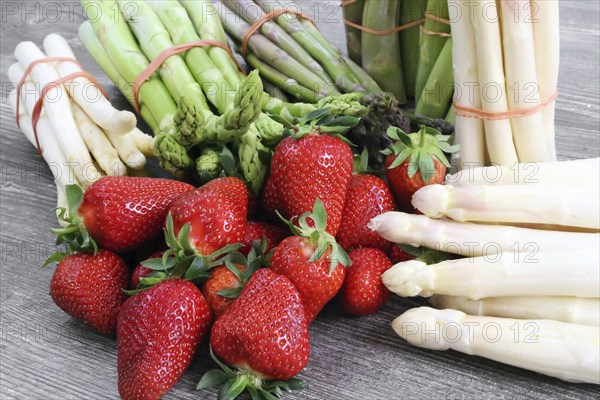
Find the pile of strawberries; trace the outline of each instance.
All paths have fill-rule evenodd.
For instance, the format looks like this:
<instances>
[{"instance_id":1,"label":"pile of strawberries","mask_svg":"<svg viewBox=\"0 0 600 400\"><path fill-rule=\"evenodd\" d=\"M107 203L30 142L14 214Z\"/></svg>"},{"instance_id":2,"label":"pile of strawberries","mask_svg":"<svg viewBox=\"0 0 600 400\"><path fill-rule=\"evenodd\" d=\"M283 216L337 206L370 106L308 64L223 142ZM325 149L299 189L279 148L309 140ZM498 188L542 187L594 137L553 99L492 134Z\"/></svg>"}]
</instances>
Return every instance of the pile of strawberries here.
<instances>
[{"instance_id":1,"label":"pile of strawberries","mask_svg":"<svg viewBox=\"0 0 600 400\"><path fill-rule=\"evenodd\" d=\"M316 128L284 138L272 156L270 176L258 200L238 178L222 177L197 188L182 182L157 178L104 177L82 193L77 186L68 187L69 210L62 210L63 228L53 230L67 250L53 255L47 261L59 263L51 282L51 296L60 308L102 333L118 336L118 390L123 399L159 399L176 383L191 362L204 339L209 336L210 352L220 369L208 371L198 384L198 390L222 383L219 398L234 399L246 389L254 399L277 399L283 391L302 388L306 383L294 377L307 365L310 351L308 325L337 294L340 309L355 315L375 314L391 297L380 278L382 273L407 255L369 230L367 224L374 216L396 209L396 202L386 182L377 176L353 172L354 157L350 146L341 138L324 134ZM407 207L401 202L421 185L443 180L446 161L422 149L433 142L423 133L409 135L394 133L398 141L389 151L386 174L401 208ZM134 253L148 258L131 272L120 255ZM417 170L435 164L435 173L424 182Z\"/></svg>"}]
</instances>

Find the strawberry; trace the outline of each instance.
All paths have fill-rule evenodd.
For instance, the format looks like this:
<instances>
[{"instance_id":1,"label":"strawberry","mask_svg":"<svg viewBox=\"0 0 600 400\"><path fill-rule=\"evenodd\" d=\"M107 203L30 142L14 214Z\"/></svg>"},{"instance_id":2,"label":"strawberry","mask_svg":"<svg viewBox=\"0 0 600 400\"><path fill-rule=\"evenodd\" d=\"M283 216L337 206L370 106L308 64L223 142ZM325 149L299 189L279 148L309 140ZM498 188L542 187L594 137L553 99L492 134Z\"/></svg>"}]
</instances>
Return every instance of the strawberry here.
<instances>
[{"instance_id":1,"label":"strawberry","mask_svg":"<svg viewBox=\"0 0 600 400\"><path fill-rule=\"evenodd\" d=\"M353 155L350 147L339 138L320 134L329 130L313 125L296 128L298 132L290 137L286 138L278 144L272 157L270 175L265 186L263 197L263 205L266 211L271 214L278 212L286 218L300 215L311 210L315 201L318 197L325 206L329 220L327 232L335 236L340 224L346 193L352 174ZM324 122L317 119L317 123Z\"/></svg>"},{"instance_id":2,"label":"strawberry","mask_svg":"<svg viewBox=\"0 0 600 400\"><path fill-rule=\"evenodd\" d=\"M336 237L337 242L346 250L350 250L356 247L366 247L377 248L387 252L390 248L391 244L369 228L368 225L371 219L383 213L395 210L395 202L388 186L383 180L373 175L358 174L353 176L347 193L339 231Z\"/></svg>"},{"instance_id":3,"label":"strawberry","mask_svg":"<svg viewBox=\"0 0 600 400\"><path fill-rule=\"evenodd\" d=\"M182 239L184 245L199 255L208 255L226 246L241 242L244 236L246 228L246 219L248 204L248 197L246 185L238 178L227 177L214 180L196 190L181 196L173 202L169 210L172 217L173 231L172 229L173 240L178 236L183 226L189 224L189 231L184 231L186 237ZM176 243L167 243L172 247Z\"/></svg>"},{"instance_id":4,"label":"strawberry","mask_svg":"<svg viewBox=\"0 0 600 400\"><path fill-rule=\"evenodd\" d=\"M351 264L344 250L335 242L335 238L326 231L327 217L323 204L318 198L311 213L305 213L298 218L299 227L289 224L294 235L283 240L275 249L270 260L270 268L277 273L284 275L290 279L297 288L303 301L307 319L310 323L327 303L336 295L342 285L345 274L345 267ZM308 217L312 220L309 225Z\"/></svg>"},{"instance_id":5,"label":"strawberry","mask_svg":"<svg viewBox=\"0 0 600 400\"><path fill-rule=\"evenodd\" d=\"M67 210L62 210L60 217L69 225L65 228L52 230L59 235L59 243L65 242L73 248L96 247L96 243L101 247L114 252L124 252L133 250L157 238L160 234L171 202L184 193L192 191L194 187L186 183L168 179L106 176L93 183L83 194L78 186L72 184L67 188L69 204L69 216L65 216ZM92 245L90 238L97 242Z\"/></svg>"},{"instance_id":6,"label":"strawberry","mask_svg":"<svg viewBox=\"0 0 600 400\"><path fill-rule=\"evenodd\" d=\"M261 267L262 258L258 256L254 248L249 254L247 260L241 253L237 252L231 253L225 258L224 265L218 266L210 271L210 278L203 284L202 291L210 308L214 319L220 317L240 294L244 286L256 270Z\"/></svg>"},{"instance_id":7,"label":"strawberry","mask_svg":"<svg viewBox=\"0 0 600 400\"><path fill-rule=\"evenodd\" d=\"M178 380L190 364L207 332L211 321L209 308L200 290L192 282L175 278L166 280L129 298L122 307L118 317L117 335L118 343L118 387L121 397L125 400L152 400L161 398Z\"/></svg>"},{"instance_id":8,"label":"strawberry","mask_svg":"<svg viewBox=\"0 0 600 400\"><path fill-rule=\"evenodd\" d=\"M393 265L384 252L378 249L368 248L359 248L349 252L349 257L352 262L352 266L348 268L344 282L339 295L339 300L341 308L345 311L351 314L361 316L374 314L388 301L391 295L390 291L384 286L381 280L381 275Z\"/></svg>"},{"instance_id":9,"label":"strawberry","mask_svg":"<svg viewBox=\"0 0 600 400\"><path fill-rule=\"evenodd\" d=\"M446 168L450 166L444 152L451 153L458 150L458 146L451 146L448 142L449 136L443 136L433 128L423 127L416 133L407 134L398 128L392 127L387 132L389 136L398 141L382 152L387 155L385 162L385 171L388 182L396 199L399 210L406 212L414 212L414 208L411 203L412 197L415 192L426 185L444 183Z\"/></svg>"},{"instance_id":10,"label":"strawberry","mask_svg":"<svg viewBox=\"0 0 600 400\"><path fill-rule=\"evenodd\" d=\"M266 246L265 253L269 253L272 249L286 237L289 236L289 231L280 227L257 221L247 221L245 234L242 242L244 247L240 248L239 252L245 255L249 253L255 240L261 240L266 239Z\"/></svg>"},{"instance_id":11,"label":"strawberry","mask_svg":"<svg viewBox=\"0 0 600 400\"><path fill-rule=\"evenodd\" d=\"M310 349L307 320L301 300L297 290L289 279L268 269L260 269L252 275L239 297L213 325L210 336L211 354L216 363L224 370L210 370L204 376L196 388L201 389L226 382L218 397L234 399L246 388L254 398L277 399L282 389L304 388L303 381L294 378L306 365L309 357Z\"/></svg>"},{"instance_id":12,"label":"strawberry","mask_svg":"<svg viewBox=\"0 0 600 400\"><path fill-rule=\"evenodd\" d=\"M64 311L100 332L104 334L115 334L118 312L127 297L123 291L127 286L129 279L129 271L123 260L115 253L105 250L100 250L95 254L74 254L64 257L59 263L50 283L50 293L55 303ZM57 257L48 262L58 261Z\"/></svg>"}]
</instances>

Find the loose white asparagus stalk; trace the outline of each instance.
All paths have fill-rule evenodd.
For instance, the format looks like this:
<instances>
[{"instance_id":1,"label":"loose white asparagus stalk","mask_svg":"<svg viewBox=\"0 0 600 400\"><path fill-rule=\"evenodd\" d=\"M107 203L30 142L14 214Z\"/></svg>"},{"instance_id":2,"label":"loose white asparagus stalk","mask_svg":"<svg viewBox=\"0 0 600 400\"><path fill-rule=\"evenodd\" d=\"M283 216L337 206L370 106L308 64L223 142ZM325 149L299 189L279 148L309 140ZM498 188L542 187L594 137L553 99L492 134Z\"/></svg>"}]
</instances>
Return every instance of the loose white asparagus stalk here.
<instances>
[{"instance_id":1,"label":"loose white asparagus stalk","mask_svg":"<svg viewBox=\"0 0 600 400\"><path fill-rule=\"evenodd\" d=\"M532 24L533 28L536 68L539 87L540 98L544 100L553 95L556 90L557 86L559 67L560 40L559 31L559 0L531 0L531 4L534 13ZM555 116L555 103L547 105L543 110L542 115L548 151L551 161L556 161L555 130L554 118Z\"/></svg>"},{"instance_id":2,"label":"loose white asparagus stalk","mask_svg":"<svg viewBox=\"0 0 600 400\"><path fill-rule=\"evenodd\" d=\"M455 100L458 105L471 108L481 109L481 100L478 88L472 85L478 81L478 68L476 55L475 36L472 24L467 16L469 9L464 0L448 0L448 9L454 9L460 17L450 19L453 39L452 55L455 85ZM455 125L455 142L461 146L458 155L458 165L461 169L467 166L485 166L485 140L483 123L481 119L465 117L457 114Z\"/></svg>"},{"instance_id":3,"label":"loose white asparagus stalk","mask_svg":"<svg viewBox=\"0 0 600 400\"><path fill-rule=\"evenodd\" d=\"M471 315L526 319L546 319L592 326L600 326L600 298L584 298L557 296L547 297L502 297L486 298L479 300L471 300L467 298L444 295L435 295L430 298L431 304L440 309L450 308L459 310Z\"/></svg>"},{"instance_id":4,"label":"loose white asparagus stalk","mask_svg":"<svg viewBox=\"0 0 600 400\"><path fill-rule=\"evenodd\" d=\"M457 221L497 222L504 223L528 223L562 225L600 230L600 192L597 186L570 186L534 184L536 185L503 185L499 186L479 185L456 187L449 185L428 185L420 189L413 195L412 205L429 217L436 218L447 217Z\"/></svg>"},{"instance_id":5,"label":"loose white asparagus stalk","mask_svg":"<svg viewBox=\"0 0 600 400\"><path fill-rule=\"evenodd\" d=\"M70 95L93 121L105 131L110 131L116 134L126 134L135 128L137 121L135 115L128 111L124 111L116 110L109 101L102 94L98 88L94 85L85 77L79 77L65 85ZM50 34L45 39L43 43L46 54L51 57L69 57L75 59L75 56L66 40L61 36L57 34ZM70 62L58 62L54 65L60 76L63 77L82 70L77 64ZM91 97L88 92L88 88L93 88L92 92L95 97Z\"/></svg>"},{"instance_id":6,"label":"loose white asparagus stalk","mask_svg":"<svg viewBox=\"0 0 600 400\"><path fill-rule=\"evenodd\" d=\"M543 250L563 250L573 252L589 250L600 251L600 234L595 233L562 232L531 229L508 226L464 223L447 220L432 219L424 215L418 215L399 212L387 212L372 219L368 226L385 239L392 242L412 245L418 247L422 246L455 254L471 257L495 254L504 251L525 251L534 249Z\"/></svg>"},{"instance_id":7,"label":"loose white asparagus stalk","mask_svg":"<svg viewBox=\"0 0 600 400\"><path fill-rule=\"evenodd\" d=\"M137 128L135 128L130 132L128 134L134 142L139 151L146 157L152 157L155 155L154 150L154 138L151 136L146 134Z\"/></svg>"},{"instance_id":8,"label":"loose white asparagus stalk","mask_svg":"<svg viewBox=\"0 0 600 400\"><path fill-rule=\"evenodd\" d=\"M44 109L42 109L37 126L38 138L42 151L42 156L49 166L57 184L64 190L64 187L69 184L76 184L83 187L76 177L72 162L69 163L56 137L57 137ZM22 91L19 122L21 130L26 137L34 147L37 146L31 120L31 113L34 107L35 102L39 95L37 85L31 79L27 79L22 87ZM20 64L16 63L9 67L7 74L10 81L14 82L18 82L23 75L24 71ZM14 101L16 113L16 91L9 93L9 101Z\"/></svg>"},{"instance_id":9,"label":"loose white asparagus stalk","mask_svg":"<svg viewBox=\"0 0 600 400\"><path fill-rule=\"evenodd\" d=\"M434 294L442 294L465 297L476 300L487 297L533 296L555 296L600 297L600 253L596 250L588 250L575 253L564 251L533 251L527 252L505 252L493 255L445 261L436 264L428 265L420 261L413 260L396 264L382 275L382 281L389 290L403 297L419 296L428 297Z\"/></svg>"},{"instance_id":10,"label":"loose white asparagus stalk","mask_svg":"<svg viewBox=\"0 0 600 400\"><path fill-rule=\"evenodd\" d=\"M529 320L476 316L471 316L459 311L450 309L438 310L426 306L408 310L392 322L392 326L396 333L413 345L434 350L445 350L452 349L466 354L479 356L567 381L600 384L600 328L590 326L547 320Z\"/></svg>"},{"instance_id":11,"label":"loose white asparagus stalk","mask_svg":"<svg viewBox=\"0 0 600 400\"><path fill-rule=\"evenodd\" d=\"M129 168L136 169L143 169L146 164L146 158L143 153L139 150L130 134L121 135L110 131L103 131L116 150L121 158Z\"/></svg>"},{"instance_id":12,"label":"loose white asparagus stalk","mask_svg":"<svg viewBox=\"0 0 600 400\"><path fill-rule=\"evenodd\" d=\"M78 126L84 140L88 148L94 157L100 168L103 171L108 175L116 176L126 174L126 168L119 158L119 155L98 125L92 120L78 104L74 102L71 105L74 118Z\"/></svg>"},{"instance_id":13,"label":"loose white asparagus stalk","mask_svg":"<svg viewBox=\"0 0 600 400\"><path fill-rule=\"evenodd\" d=\"M490 112L504 112L508 111L505 80L503 68L503 59L499 20L495 0L480 0L471 15L463 17L472 16L475 36L478 71L478 80L482 106L483 110ZM484 120L486 144L491 163L495 165L511 165L518 162L517 154L515 149L510 121L506 119L499 120Z\"/></svg>"},{"instance_id":14,"label":"loose white asparagus stalk","mask_svg":"<svg viewBox=\"0 0 600 400\"><path fill-rule=\"evenodd\" d=\"M76 124L71 111L69 97L63 85L53 86L49 90L43 102L44 107L57 139L66 157L68 162L74 163L73 169L78 180L85 187L89 186L95 178L100 175L94 165ZM24 70L34 61L46 57L33 42L21 42L16 46L14 54ZM52 65L41 63L32 68L31 77L39 86L39 91L48 84L60 78Z\"/></svg>"},{"instance_id":15,"label":"loose white asparagus stalk","mask_svg":"<svg viewBox=\"0 0 600 400\"><path fill-rule=\"evenodd\" d=\"M509 166L498 166L471 168L467 168L446 177L446 183L456 186L481 185L499 185L532 184L536 183L558 185L583 185L600 186L600 158L592 158L568 161L541 163L520 163Z\"/></svg>"},{"instance_id":16,"label":"loose white asparagus stalk","mask_svg":"<svg viewBox=\"0 0 600 400\"><path fill-rule=\"evenodd\" d=\"M536 68L530 0L503 0L499 2L501 14L504 57L508 104L511 111L528 109L540 104L540 96ZM547 147L543 121L541 111L533 114L519 118L511 118L511 124L516 151L520 162L545 162L550 161ZM514 15L515 10L519 10L518 15Z\"/></svg>"}]
</instances>

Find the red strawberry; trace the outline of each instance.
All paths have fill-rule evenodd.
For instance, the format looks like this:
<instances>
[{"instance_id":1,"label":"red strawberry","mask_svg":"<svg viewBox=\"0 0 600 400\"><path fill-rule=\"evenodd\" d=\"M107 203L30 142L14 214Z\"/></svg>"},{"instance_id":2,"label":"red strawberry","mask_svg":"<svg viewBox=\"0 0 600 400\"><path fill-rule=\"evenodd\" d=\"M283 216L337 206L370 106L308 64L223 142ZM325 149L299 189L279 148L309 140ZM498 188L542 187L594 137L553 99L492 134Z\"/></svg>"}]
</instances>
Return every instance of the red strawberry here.
<instances>
[{"instance_id":1,"label":"red strawberry","mask_svg":"<svg viewBox=\"0 0 600 400\"><path fill-rule=\"evenodd\" d=\"M350 314L362 316L376 313L389 299L391 295L390 291L384 286L381 280L381 274L393 266L391 262L384 252L378 249L366 248L359 248L349 252L349 257L352 262L352 266L347 270L345 279L339 295L340 304L342 309Z\"/></svg>"},{"instance_id":2,"label":"red strawberry","mask_svg":"<svg viewBox=\"0 0 600 400\"><path fill-rule=\"evenodd\" d=\"M178 380L190 364L200 344L207 332L211 321L209 308L199 289L191 282L175 278L162 282L129 298L122 307L118 317L117 337L118 341L118 387L121 397L125 400L153 400L161 398Z\"/></svg>"},{"instance_id":3,"label":"red strawberry","mask_svg":"<svg viewBox=\"0 0 600 400\"><path fill-rule=\"evenodd\" d=\"M347 193L341 224L336 239L340 246L347 250L357 247L368 247L380 249L387 252L392 244L368 228L368 224L371 219L383 213L395 210L395 203L389 188L383 180L373 175L367 175L359 174L353 176Z\"/></svg>"},{"instance_id":4,"label":"red strawberry","mask_svg":"<svg viewBox=\"0 0 600 400\"><path fill-rule=\"evenodd\" d=\"M177 236L184 225L189 223L189 235L184 241L199 255L208 255L225 246L241 242L244 236L246 228L246 220L248 201L247 188L240 179L227 177L214 180L194 191L181 196L172 203L170 210L172 216L173 234Z\"/></svg>"},{"instance_id":5,"label":"red strawberry","mask_svg":"<svg viewBox=\"0 0 600 400\"><path fill-rule=\"evenodd\" d=\"M223 265L218 266L210 271L210 277L204 284L202 290L211 310L212 314L215 319L221 316L239 295L251 276L257 269L261 267L262 257L258 256L253 249L249 254L247 260L240 252L233 252L226 257Z\"/></svg>"},{"instance_id":6,"label":"red strawberry","mask_svg":"<svg viewBox=\"0 0 600 400\"><path fill-rule=\"evenodd\" d=\"M299 139L288 137L278 144L271 161L271 171L264 191L263 204L267 212L273 214L277 211L286 218L290 218L311 210L315 201L318 197L325 206L329 220L327 232L335 236L339 227L347 189L352 175L353 156L350 147L339 138L311 133Z\"/></svg>"},{"instance_id":7,"label":"red strawberry","mask_svg":"<svg viewBox=\"0 0 600 400\"><path fill-rule=\"evenodd\" d=\"M326 225L327 217L322 203L317 199L312 214L306 213L298 219L299 227L290 224L292 231L296 236L292 236L285 239L275 248L270 260L270 269L289 278L297 288L303 301L307 319L310 323L327 303L336 295L342 285L345 274L345 267L351 264L345 252L335 241L334 237L326 232ZM311 225L306 219L311 218Z\"/></svg>"},{"instance_id":8,"label":"red strawberry","mask_svg":"<svg viewBox=\"0 0 600 400\"><path fill-rule=\"evenodd\" d=\"M257 221L247 221L245 235L242 243L245 245L237 251L247 256L252 248L252 245L255 240L261 240L266 239L266 246L265 253L269 252L286 237L289 236L289 230L280 227Z\"/></svg>"},{"instance_id":9,"label":"red strawberry","mask_svg":"<svg viewBox=\"0 0 600 400\"><path fill-rule=\"evenodd\" d=\"M168 209L172 201L184 193L192 191L194 187L186 183L167 179L106 176L100 179L87 189L82 198L81 191L75 184L67 188L73 200L69 207L71 211L69 217L61 216L70 224L66 228L53 230L75 249L85 242L89 246L89 235L100 247L117 252L130 251L157 238L161 233ZM80 234L73 239L73 227L80 228Z\"/></svg>"},{"instance_id":10,"label":"red strawberry","mask_svg":"<svg viewBox=\"0 0 600 400\"><path fill-rule=\"evenodd\" d=\"M129 271L123 260L115 254L106 250L99 250L96 255L88 254L76 254L65 257L59 263L50 283L50 293L55 303L63 310L72 316L82 321L103 334L114 334L116 330L117 316L120 308L127 297L123 291L127 286L129 279Z\"/></svg>"},{"instance_id":11,"label":"red strawberry","mask_svg":"<svg viewBox=\"0 0 600 400\"><path fill-rule=\"evenodd\" d=\"M398 141L383 152L388 155L385 160L385 171L387 179L396 199L400 211L409 212L414 212L414 208L411 203L412 197L417 190L426 185L443 183L449 162L443 152L450 153L458 150L458 146L451 146L447 143L449 136L444 136L432 128L424 127L417 133L407 134L397 128L391 127L388 131L388 135Z\"/></svg>"},{"instance_id":12,"label":"red strawberry","mask_svg":"<svg viewBox=\"0 0 600 400\"><path fill-rule=\"evenodd\" d=\"M310 348L307 321L301 300L297 290L289 279L268 269L260 269L252 275L239 297L215 323L211 329L210 341L213 357L224 371L212 370L203 377L197 387L201 389L223 382L228 381L222 391L225 398L236 398L246 387L255 398L273 398L281 388L288 389L303 387L301 380L289 380L304 368L309 358ZM239 370L234 370L222 364L216 357L220 358L223 362ZM255 393L260 393L262 397L256 397ZM265 380L277 380L270 383ZM268 391L272 396L265 395Z\"/></svg>"},{"instance_id":13,"label":"red strawberry","mask_svg":"<svg viewBox=\"0 0 600 400\"><path fill-rule=\"evenodd\" d=\"M401 262L408 261L416 258L416 256L412 254L405 252L399 245L395 244L394 244L388 254L393 264L395 264Z\"/></svg>"}]
</instances>

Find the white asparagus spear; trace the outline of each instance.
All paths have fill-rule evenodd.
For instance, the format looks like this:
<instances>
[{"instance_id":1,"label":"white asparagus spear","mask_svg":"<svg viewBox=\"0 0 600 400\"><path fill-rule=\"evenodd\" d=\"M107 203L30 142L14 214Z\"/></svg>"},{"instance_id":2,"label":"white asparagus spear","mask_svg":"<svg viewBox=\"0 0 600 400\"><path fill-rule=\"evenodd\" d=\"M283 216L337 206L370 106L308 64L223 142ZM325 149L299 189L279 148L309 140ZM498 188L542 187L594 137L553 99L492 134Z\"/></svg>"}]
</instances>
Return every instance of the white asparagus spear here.
<instances>
[{"instance_id":1,"label":"white asparagus spear","mask_svg":"<svg viewBox=\"0 0 600 400\"><path fill-rule=\"evenodd\" d=\"M505 78L503 68L503 59L499 20L495 0L482 0L477 3L471 15L467 15L463 18L472 16L475 36L478 71L478 81L482 106L482 110L490 112L508 112ZM506 119L500 120L484 120L484 125L487 151L490 158L490 162L495 165L511 165L518 162L510 121Z\"/></svg>"},{"instance_id":2,"label":"white asparagus spear","mask_svg":"<svg viewBox=\"0 0 600 400\"><path fill-rule=\"evenodd\" d=\"M121 158L129 168L136 169L143 169L146 164L146 158L143 153L139 150L130 134L121 135L110 131L104 131L104 132L118 153Z\"/></svg>"},{"instance_id":3,"label":"white asparagus spear","mask_svg":"<svg viewBox=\"0 0 600 400\"><path fill-rule=\"evenodd\" d=\"M508 104L511 111L528 109L540 104L534 47L531 9L529 0L503 0L499 2L501 14L504 57ZM541 111L527 116L511 119L513 137L518 157L520 162L550 162ZM517 9L519 14L514 14Z\"/></svg>"},{"instance_id":4,"label":"white asparagus spear","mask_svg":"<svg viewBox=\"0 0 600 400\"><path fill-rule=\"evenodd\" d=\"M73 163L69 162L62 149L44 108L42 108L37 127L39 144L42 150L42 156L49 166L57 182L62 189L69 184L75 184L84 187L76 176ZM20 113L24 115L19 118L21 130L33 146L37 146L31 120L31 114L37 98L39 98L38 85L30 79L27 79L23 85L21 98ZM14 63L9 68L7 72L8 78L13 82L18 82L23 75L24 71L20 64ZM16 109L16 91L14 91L14 100Z\"/></svg>"},{"instance_id":5,"label":"white asparagus spear","mask_svg":"<svg viewBox=\"0 0 600 400\"><path fill-rule=\"evenodd\" d=\"M460 15L465 16L450 19L453 39L452 55L455 85L455 100L458 105L471 108L481 109L481 101L479 89L473 85L478 81L478 68L476 54L475 35L471 21L467 18L468 10L465 0L448 0L448 7L455 10ZM461 169L467 166L485 166L485 140L483 123L482 119L464 117L457 114L455 125L455 142L461 146L458 155L458 165Z\"/></svg>"},{"instance_id":6,"label":"white asparagus spear","mask_svg":"<svg viewBox=\"0 0 600 400\"><path fill-rule=\"evenodd\" d=\"M600 158L590 158L577 160L542 163L520 163L509 166L497 166L470 168L466 168L452 175L446 177L445 182L454 186L483 185L502 185L529 184L582 185L600 186Z\"/></svg>"},{"instance_id":7,"label":"white asparagus spear","mask_svg":"<svg viewBox=\"0 0 600 400\"><path fill-rule=\"evenodd\" d=\"M572 252L590 250L600 251L600 234L596 233L562 232L522 228L498 225L488 225L456 222L450 220L432 219L424 215L418 215L399 212L387 212L372 219L368 226L385 239L392 242L412 245L418 247L422 246L442 251L471 257L495 254L502 251L525 251L534 249L545 250L563 250Z\"/></svg>"},{"instance_id":8,"label":"white asparagus spear","mask_svg":"<svg viewBox=\"0 0 600 400\"><path fill-rule=\"evenodd\" d=\"M392 322L392 326L396 333L413 345L434 350L445 350L452 349L466 354L479 356L568 381L600 384L600 328L590 326L547 320L529 320L476 316L471 316L459 311L450 309L438 310L426 306L408 310Z\"/></svg>"},{"instance_id":9,"label":"white asparagus spear","mask_svg":"<svg viewBox=\"0 0 600 400\"><path fill-rule=\"evenodd\" d=\"M502 185L498 186L478 185L459 187L448 185L428 185L420 189L413 195L412 205L431 218L447 217L457 221L548 224L579 227L600 230L600 192L597 186L571 186L534 184L536 185Z\"/></svg>"},{"instance_id":10,"label":"white asparagus spear","mask_svg":"<svg viewBox=\"0 0 600 400\"><path fill-rule=\"evenodd\" d=\"M69 184L76 183L69 179L69 177L73 178L73 175L63 171L63 168L67 168L66 164L66 159L60 148L54 138L54 133L44 113L41 114L38 124L38 133L40 144L44 150L42 155L44 160L48 165L57 187L57 207L66 207L66 199L64 191L64 187ZM36 144L30 117L25 107L21 106L19 110L20 128L22 132L32 145L36 147ZM11 91L8 96L8 99L15 116L16 114L16 91Z\"/></svg>"},{"instance_id":11,"label":"white asparagus spear","mask_svg":"<svg viewBox=\"0 0 600 400\"><path fill-rule=\"evenodd\" d=\"M540 99L547 100L556 91L559 71L560 46L559 21L559 0L531 0L532 11L534 14L532 23L534 39L536 70L538 79ZM555 116L555 102L547 105L542 112L542 115L549 156L551 161L556 161L555 130L554 118Z\"/></svg>"},{"instance_id":12,"label":"white asparagus spear","mask_svg":"<svg viewBox=\"0 0 600 400\"><path fill-rule=\"evenodd\" d=\"M146 134L139 129L135 128L130 132L128 134L134 142L139 151L146 157L154 157L154 138L151 136Z\"/></svg>"},{"instance_id":13,"label":"white asparagus spear","mask_svg":"<svg viewBox=\"0 0 600 400\"><path fill-rule=\"evenodd\" d=\"M99 90L86 77L79 77L65 85L70 95L93 121L105 131L110 131L116 134L126 134L136 127L137 121L134 114L126 110L121 111L114 108L108 99L105 98ZM44 40L43 44L46 54L51 57L69 57L75 59L75 56L66 40L61 36L57 34L50 34ZM81 71L81 68L74 63L70 62L56 62L54 64L58 73L62 77Z\"/></svg>"},{"instance_id":14,"label":"white asparagus spear","mask_svg":"<svg viewBox=\"0 0 600 400\"><path fill-rule=\"evenodd\" d=\"M68 161L74 163L73 169L78 180L85 187L89 186L96 177L100 175L93 164L92 159L72 116L69 97L63 85L58 86L51 86L44 101L44 107L57 139ZM28 41L19 43L15 49L14 54L24 70L34 61L46 57L34 43ZM58 74L52 65L41 63L34 67L31 73L31 77L39 86L38 99L43 87L60 78Z\"/></svg>"},{"instance_id":15,"label":"white asparagus spear","mask_svg":"<svg viewBox=\"0 0 600 400\"><path fill-rule=\"evenodd\" d=\"M119 158L119 155L98 125L92 120L78 104L74 102L71 105L74 118L78 126L84 140L88 148L94 157L100 168L103 171L108 175L114 176L123 175L127 172L126 168Z\"/></svg>"},{"instance_id":16,"label":"white asparagus spear","mask_svg":"<svg viewBox=\"0 0 600 400\"><path fill-rule=\"evenodd\" d=\"M403 297L419 296L428 297L437 294L466 297L474 300L489 297L532 296L555 296L600 297L600 253L596 250L579 251L575 253L564 251L533 251L526 252L505 252L493 255L445 261L435 264L428 265L420 261L413 260L396 264L382 275L382 281L389 290Z\"/></svg>"},{"instance_id":17,"label":"white asparagus spear","mask_svg":"<svg viewBox=\"0 0 600 400\"><path fill-rule=\"evenodd\" d=\"M479 300L471 300L467 298L444 295L435 295L430 298L431 304L440 309L450 308L459 310L471 315L526 319L546 319L592 326L600 326L600 298L584 298L560 296L520 297L502 297L486 298Z\"/></svg>"}]
</instances>

